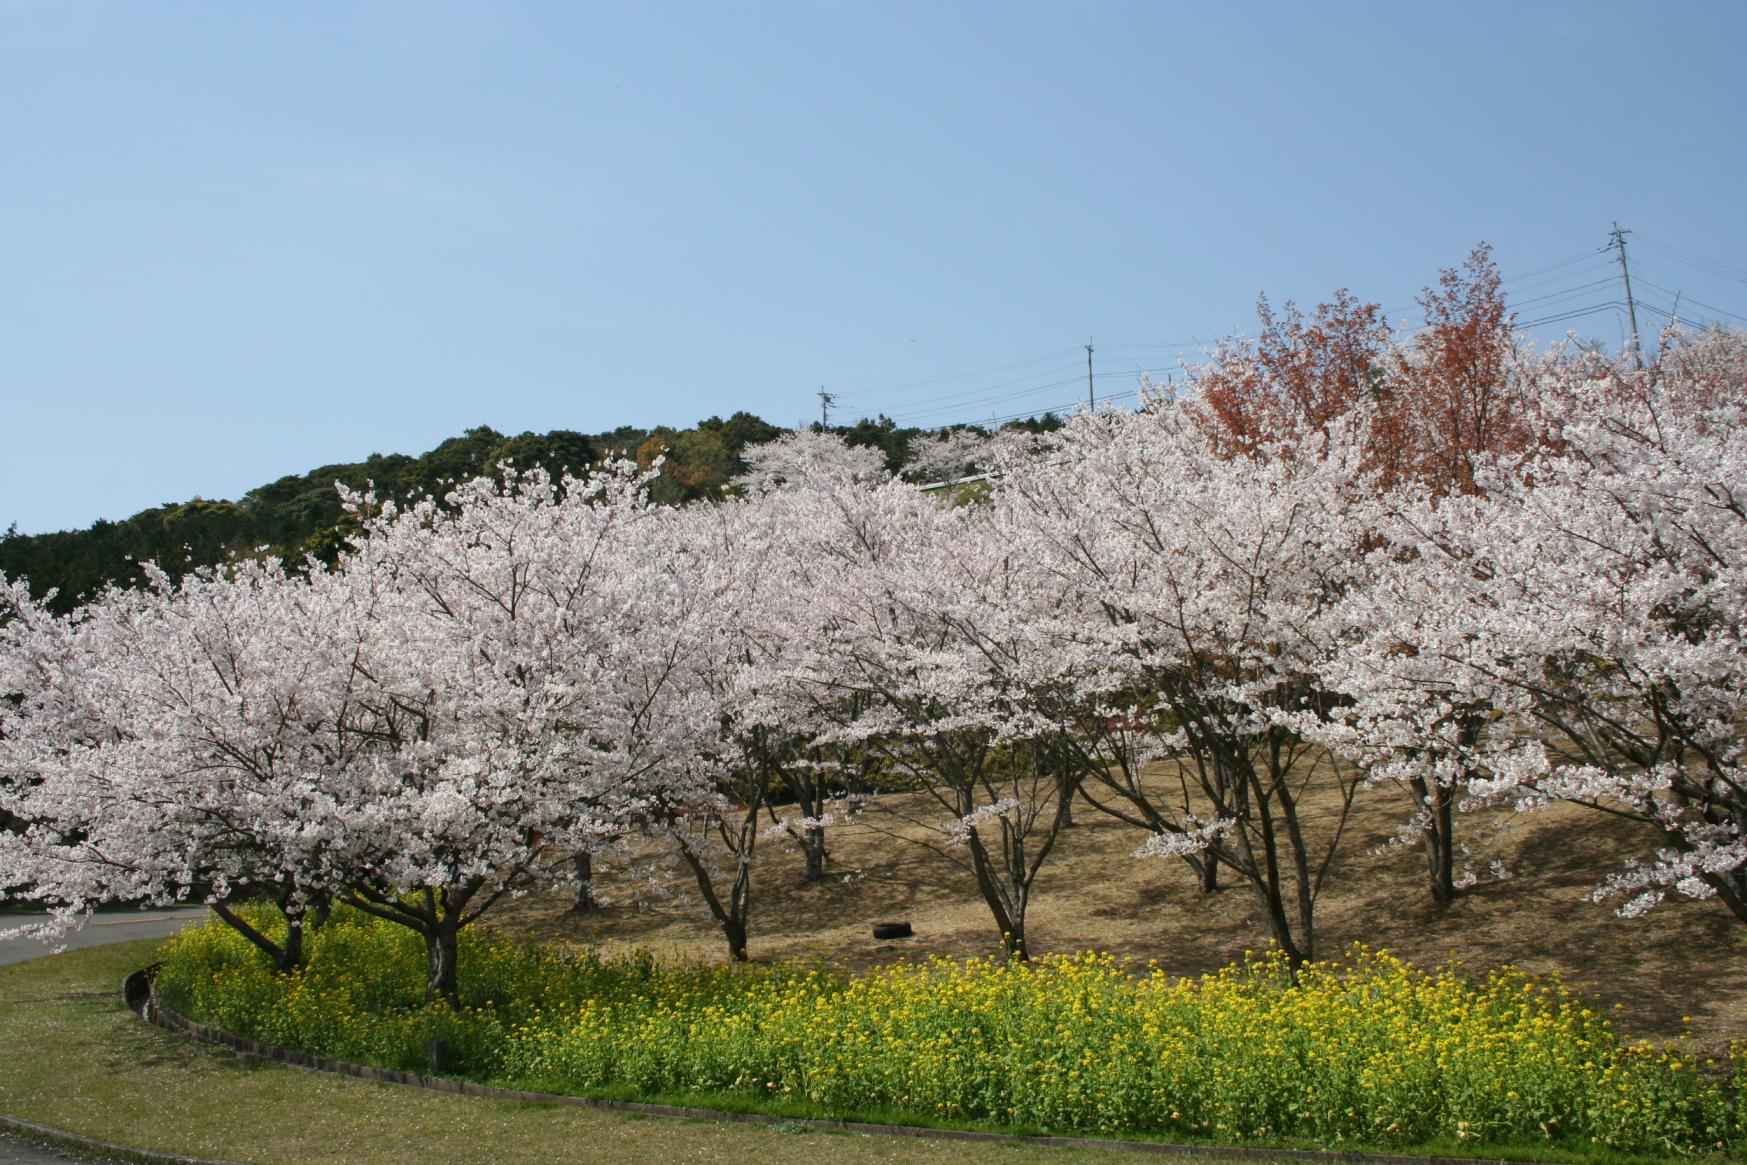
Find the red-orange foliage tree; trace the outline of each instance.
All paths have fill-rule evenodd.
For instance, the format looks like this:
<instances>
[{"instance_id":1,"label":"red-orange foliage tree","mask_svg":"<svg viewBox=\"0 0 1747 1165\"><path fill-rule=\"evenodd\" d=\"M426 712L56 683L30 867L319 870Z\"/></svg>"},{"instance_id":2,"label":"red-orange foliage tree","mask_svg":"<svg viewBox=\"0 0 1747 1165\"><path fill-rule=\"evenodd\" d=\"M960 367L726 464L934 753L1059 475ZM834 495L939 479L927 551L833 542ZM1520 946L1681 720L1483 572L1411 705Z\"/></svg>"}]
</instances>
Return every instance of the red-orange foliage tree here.
<instances>
[{"instance_id":1,"label":"red-orange foliage tree","mask_svg":"<svg viewBox=\"0 0 1747 1165\"><path fill-rule=\"evenodd\" d=\"M1509 456L1522 453L1544 440L1536 402L1519 372L1514 318L1507 308L1489 245L1480 243L1460 268L1442 270L1437 288L1426 288L1416 300L1425 315L1424 327L1393 359L1374 440L1375 462L1388 478L1416 477L1439 492L1473 490L1477 460L1488 455Z\"/></svg>"},{"instance_id":2,"label":"red-orange foliage tree","mask_svg":"<svg viewBox=\"0 0 1747 1165\"><path fill-rule=\"evenodd\" d=\"M1390 334L1379 305L1361 302L1343 288L1308 321L1290 300L1277 317L1264 296L1258 300L1259 333L1253 340L1239 339L1223 344L1214 362L1193 375L1194 399L1188 407L1226 456L1255 455L1271 444L1295 451L1302 439L1326 431L1328 425L1378 388Z\"/></svg>"},{"instance_id":3,"label":"red-orange foliage tree","mask_svg":"<svg viewBox=\"0 0 1747 1165\"><path fill-rule=\"evenodd\" d=\"M1489 246L1481 243L1461 267L1443 270L1436 288L1426 288L1417 300L1425 315L1425 326L1406 343L1398 343L1379 307L1340 290L1308 319L1290 302L1276 315L1264 296L1257 305L1260 328L1255 338L1227 341L1208 366L1193 373L1190 411L1226 456L1256 456L1271 448L1293 455L1316 450L1305 445L1362 402L1372 405L1368 457L1386 484L1417 478L1439 493L1474 488L1476 461L1486 455L1515 455L1544 442L1537 404L1518 368L1516 333Z\"/></svg>"}]
</instances>

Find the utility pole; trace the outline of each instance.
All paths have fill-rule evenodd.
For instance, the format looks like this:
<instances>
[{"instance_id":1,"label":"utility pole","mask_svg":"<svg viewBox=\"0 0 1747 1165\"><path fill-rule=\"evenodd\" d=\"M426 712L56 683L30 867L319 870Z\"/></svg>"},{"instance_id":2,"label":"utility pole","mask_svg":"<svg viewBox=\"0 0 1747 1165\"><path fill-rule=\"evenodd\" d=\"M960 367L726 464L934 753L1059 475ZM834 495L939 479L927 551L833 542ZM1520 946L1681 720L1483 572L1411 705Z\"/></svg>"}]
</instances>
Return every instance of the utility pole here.
<instances>
[{"instance_id":1,"label":"utility pole","mask_svg":"<svg viewBox=\"0 0 1747 1165\"><path fill-rule=\"evenodd\" d=\"M1093 377L1093 345L1090 336L1085 349L1087 357L1088 412L1095 409L1095 397Z\"/></svg>"},{"instance_id":2,"label":"utility pole","mask_svg":"<svg viewBox=\"0 0 1747 1165\"><path fill-rule=\"evenodd\" d=\"M835 395L828 393L822 385L818 395L821 402L821 428L829 430L829 409L835 400Z\"/></svg>"},{"instance_id":3,"label":"utility pole","mask_svg":"<svg viewBox=\"0 0 1747 1165\"><path fill-rule=\"evenodd\" d=\"M1617 249L1622 273L1632 335L1634 362L1637 368L1642 369L1643 365L1641 344L1635 312L1635 303L1631 288L1624 235L1633 232L1620 229L1616 219L1613 224L1610 247Z\"/></svg>"}]
</instances>

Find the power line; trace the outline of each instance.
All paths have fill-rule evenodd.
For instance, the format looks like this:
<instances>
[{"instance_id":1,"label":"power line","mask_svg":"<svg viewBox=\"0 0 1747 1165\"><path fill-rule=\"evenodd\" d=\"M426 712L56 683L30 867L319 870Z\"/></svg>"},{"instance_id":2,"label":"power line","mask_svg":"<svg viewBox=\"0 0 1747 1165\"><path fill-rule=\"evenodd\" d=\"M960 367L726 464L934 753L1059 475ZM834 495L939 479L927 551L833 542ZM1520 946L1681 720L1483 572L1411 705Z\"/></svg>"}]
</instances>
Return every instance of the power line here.
<instances>
[{"instance_id":1,"label":"power line","mask_svg":"<svg viewBox=\"0 0 1747 1165\"><path fill-rule=\"evenodd\" d=\"M1612 276L1596 280L1563 290L1525 299L1511 301L1512 308L1520 308L1532 304L1554 301L1572 296L1613 282Z\"/></svg>"},{"instance_id":2,"label":"power line","mask_svg":"<svg viewBox=\"0 0 1747 1165\"><path fill-rule=\"evenodd\" d=\"M1011 404L1047 392L1063 389L1081 379L1071 377L1049 384L1037 386L1019 393L1007 394L981 401L929 407L892 414L889 419L902 424L924 426L952 416L974 417L979 407ZM1095 382L1135 384L1142 381L1149 381L1160 369L1123 368L1095 370ZM1133 391L1115 392L1099 390L1096 397L1107 402L1131 395ZM1042 409L1035 407L1028 412L1011 414L1018 416L1033 415ZM1051 411L1066 406L1050 405ZM1067 404L1082 403L1078 400Z\"/></svg>"},{"instance_id":3,"label":"power line","mask_svg":"<svg viewBox=\"0 0 1747 1165\"><path fill-rule=\"evenodd\" d=\"M955 413L969 414L985 406L1002 404L1027 398L1063 387L1085 377L1085 369L1069 366L1054 371L1065 375L1044 383L1026 384L1029 379L995 385L915 402L913 407L890 408L882 413L897 421L912 422ZM1134 364L1109 367L1093 367L1094 382L1114 377L1137 378L1171 370L1145 367ZM1012 392L988 391L1004 388L1012 385L1027 385Z\"/></svg>"},{"instance_id":4,"label":"power line","mask_svg":"<svg viewBox=\"0 0 1747 1165\"><path fill-rule=\"evenodd\" d=\"M979 402L942 406L908 412L892 419L912 424L955 413L968 417L977 403L990 404L1005 403L1073 383L1074 378L1067 378L1051 384L1037 386L1022 392ZM1611 299L1600 303L1578 306L1517 323L1516 327L1524 329L1571 321L1621 309L1626 304L1620 299ZM1079 402L1074 399L1047 406L991 417L982 423L994 424L1052 413L1071 411ZM1150 377L1161 369L1110 369L1095 373L1101 377ZM1104 394L1105 401L1110 402L1139 397L1141 389L1137 387L1126 391ZM1555 294L1555 298L1566 298L1578 291L1590 289L1588 285ZM1612 280L1597 281L1604 284Z\"/></svg>"},{"instance_id":5,"label":"power line","mask_svg":"<svg viewBox=\"0 0 1747 1165\"><path fill-rule=\"evenodd\" d=\"M1084 352L1085 403L1093 407L1101 395L1106 402L1135 396L1138 390L1115 393L1101 392L1099 381L1117 377L1151 377L1161 369L1108 369L1096 365L1094 357L1125 352L1150 353L1196 349L1206 353L1206 345L1196 337L1186 339L1107 343L1093 350L1092 342L974 371L895 383L832 396L867 414L875 403L865 398L963 382L1048 363L1034 372L887 405L880 411L905 424L927 425L945 423L947 417L967 417L984 407L1016 404L1068 386L1076 367L1060 361L1065 354ZM1502 278L1499 283L1520 295L1509 302L1513 311L1531 308L1540 314L1528 320L1512 319L1515 327L1525 330L1583 319L1625 308L1633 318L1633 344L1639 346L1629 265L1626 261L1624 234L1633 233L1615 226L1608 243ZM1640 241L1708 274L1747 282L1747 273L1641 236ZM1625 297L1584 304L1581 299L1613 282L1613 277L1596 277L1617 262L1626 288ZM1400 335L1412 334L1402 329L1401 318L1423 313L1419 304L1385 313ZM1683 301L1745 323L1747 317L1688 297ZM994 422L1038 415L1038 408L989 418ZM1068 401L1040 410L1053 412L1071 408L1078 402ZM1660 316L1673 316L1663 305L1648 305ZM1638 281L1673 296L1669 291L1642 278Z\"/></svg>"},{"instance_id":6,"label":"power line","mask_svg":"<svg viewBox=\"0 0 1747 1165\"><path fill-rule=\"evenodd\" d=\"M1180 340L1133 343L1108 343L1103 347L1106 352L1113 350L1153 350L1169 348L1180 349L1190 347L1199 347L1201 342L1193 338Z\"/></svg>"},{"instance_id":7,"label":"power line","mask_svg":"<svg viewBox=\"0 0 1747 1165\"><path fill-rule=\"evenodd\" d=\"M1686 295L1682 292L1672 290L1640 277L1641 282L1670 296L1682 296L1689 302L1713 312L1742 322L1747 324L1747 317L1720 307L1698 300Z\"/></svg>"},{"instance_id":8,"label":"power line","mask_svg":"<svg viewBox=\"0 0 1747 1165\"><path fill-rule=\"evenodd\" d=\"M1592 259L1598 255L1605 253L1607 248L1603 247L1590 250L1569 258L1529 271L1509 276L1500 277L1502 283L1519 282L1577 263Z\"/></svg>"},{"instance_id":9,"label":"power line","mask_svg":"<svg viewBox=\"0 0 1747 1165\"><path fill-rule=\"evenodd\" d=\"M1103 393L1101 399L1107 403L1138 397L1145 387L1157 387L1157 383L1150 381L1151 370L1142 370L1137 373L1104 371L1096 374L1100 379L1109 379L1119 377L1131 384L1143 377L1148 378L1145 383L1125 390ZM1024 411L975 419L976 423L999 424L1006 421L1052 413L1070 412L1083 403L1079 398L1045 406L1036 406ZM913 424L919 420L926 419L926 414L913 414L893 419ZM956 412L967 419L973 417L969 411L947 410ZM1052 387L1066 387L1065 384Z\"/></svg>"},{"instance_id":10,"label":"power line","mask_svg":"<svg viewBox=\"0 0 1747 1165\"><path fill-rule=\"evenodd\" d=\"M1500 286L1525 291L1580 275L1595 273L1610 267L1612 261L1602 257L1609 248L1598 248L1589 252L1515 276L1500 276ZM1413 304L1383 309L1385 319L1400 324L1406 320L1424 313L1424 307L1417 301ZM1540 296L1524 299L1510 299L1511 307L1535 302ZM1575 271L1559 271L1574 264L1587 264Z\"/></svg>"},{"instance_id":11,"label":"power line","mask_svg":"<svg viewBox=\"0 0 1747 1165\"><path fill-rule=\"evenodd\" d=\"M1024 376L991 384L985 384L955 392L933 395L926 399L937 401L944 401L978 396L995 390L1024 384L1042 377L1056 377L1075 372L1079 366L1077 362L1028 374ZM854 394L847 398L851 404L861 403Z\"/></svg>"},{"instance_id":12,"label":"power line","mask_svg":"<svg viewBox=\"0 0 1747 1165\"><path fill-rule=\"evenodd\" d=\"M855 397L873 395L918 387L923 387L986 375L991 375L1050 360L1058 360L1068 353L1078 351L1077 346L1056 349L1042 355L988 368L927 379L856 390L848 394Z\"/></svg>"},{"instance_id":13,"label":"power line","mask_svg":"<svg viewBox=\"0 0 1747 1165\"><path fill-rule=\"evenodd\" d=\"M1703 257L1648 237L1640 235L1640 241L1656 250L1693 266L1710 271L1715 274L1722 275L1742 283L1747 283L1747 271L1719 261Z\"/></svg>"},{"instance_id":14,"label":"power line","mask_svg":"<svg viewBox=\"0 0 1747 1165\"><path fill-rule=\"evenodd\" d=\"M1701 328L1726 326L1720 319L1687 309L1694 301L1677 291L1671 293L1665 288L1650 284L1655 291L1669 297L1670 306L1658 303L1654 295L1647 293L1639 295L1639 304L1672 322L1677 322L1688 326Z\"/></svg>"},{"instance_id":15,"label":"power line","mask_svg":"<svg viewBox=\"0 0 1747 1165\"><path fill-rule=\"evenodd\" d=\"M1570 270L1514 279L1500 279L1502 286L1513 289L1519 293L1530 291L1574 277L1596 274L1612 268L1612 260L1601 256L1585 256L1589 261L1580 266Z\"/></svg>"},{"instance_id":16,"label":"power line","mask_svg":"<svg viewBox=\"0 0 1747 1165\"><path fill-rule=\"evenodd\" d=\"M978 397L972 392L952 395L965 399L932 401L925 407L893 412L892 419L901 423L922 427L931 423L938 423L951 416L972 416L980 406L1009 404L1072 384L1076 378L1064 377L1054 381L1025 388L1017 392ZM1517 322L1516 327L1526 329L1585 318L1609 311L1616 311L1625 304L1620 299L1611 299L1600 303L1577 305L1567 309L1547 313L1533 319ZM1557 302L1607 284L1612 280L1599 280L1535 298L1532 302L1540 302L1543 309L1557 306ZM1150 377L1164 369L1117 369L1094 370L1094 379L1115 377L1132 378ZM1013 413L991 418L996 422L1036 415L1044 411L1060 411L1071 407L1078 402L1068 401L1046 408ZM1136 396L1137 389L1126 392L1103 394L1106 402Z\"/></svg>"},{"instance_id":17,"label":"power line","mask_svg":"<svg viewBox=\"0 0 1747 1165\"><path fill-rule=\"evenodd\" d=\"M1712 327L1725 327L1721 321L1687 312L1682 303L1677 302L1672 308L1664 307L1648 298L1640 297L1639 306L1672 324L1677 324L1687 328L1702 330Z\"/></svg>"},{"instance_id":18,"label":"power line","mask_svg":"<svg viewBox=\"0 0 1747 1165\"><path fill-rule=\"evenodd\" d=\"M1009 404L1073 384L1077 377L1065 376L1047 383L1031 385L1016 392L981 395L989 386L932 400L922 407L893 411L889 416L896 422L920 427L940 423L952 416L970 417L982 406ZM1624 306L1621 300L1611 299L1602 303L1576 306L1517 323L1517 327L1526 329L1588 317ZM1154 368L1110 368L1094 371L1094 378L1148 378L1166 370ZM1557 302L1612 281L1600 280L1536 298L1544 308L1555 307ZM1036 415L1042 411L1059 411L1078 403L1070 401L1047 408L1007 414L996 421ZM1132 391L1105 395L1106 401L1122 399L1136 394Z\"/></svg>"},{"instance_id":19,"label":"power line","mask_svg":"<svg viewBox=\"0 0 1747 1165\"><path fill-rule=\"evenodd\" d=\"M1747 305L1747 291L1733 281L1703 270L1687 266L1678 269L1662 267L1663 256L1655 255L1655 264L1647 264L1643 256L1646 252L1640 251L1634 277L1641 283L1646 272L1666 284L1682 289L1695 288L1725 304Z\"/></svg>"},{"instance_id":20,"label":"power line","mask_svg":"<svg viewBox=\"0 0 1747 1165\"><path fill-rule=\"evenodd\" d=\"M1641 298L1638 305L1652 313L1665 319L1670 323L1694 324L1705 322L1700 319L1688 316L1682 316L1673 311L1664 308L1646 298Z\"/></svg>"},{"instance_id":21,"label":"power line","mask_svg":"<svg viewBox=\"0 0 1747 1165\"><path fill-rule=\"evenodd\" d=\"M1517 327L1525 329L1590 316L1606 311L1620 309L1626 305L1620 300L1612 300L1590 307L1577 309L1539 319L1518 323Z\"/></svg>"},{"instance_id":22,"label":"power line","mask_svg":"<svg viewBox=\"0 0 1747 1165\"><path fill-rule=\"evenodd\" d=\"M1009 403L1057 390L1081 382L1081 378L1076 375L1049 383L1032 387L1022 391L974 400L894 412L890 418L896 421L909 422L950 414L969 414L983 406Z\"/></svg>"},{"instance_id":23,"label":"power line","mask_svg":"<svg viewBox=\"0 0 1747 1165\"><path fill-rule=\"evenodd\" d=\"M993 416L987 419L987 423L997 425L1010 421L1027 419L1053 413L1058 414L1070 412L1080 403L1077 398L1050 407L1002 416ZM1107 401L1115 401L1139 397L1139 389L1105 397Z\"/></svg>"},{"instance_id":24,"label":"power line","mask_svg":"<svg viewBox=\"0 0 1747 1165\"><path fill-rule=\"evenodd\" d=\"M968 400L918 402L915 408L893 410L887 414L892 420L907 421L956 412L970 413L982 407L1026 399L1076 383L1086 383L1086 372L1082 367L1076 375L1071 375L1049 382L1030 386L1014 392L1005 392ZM1098 386L1115 380L1134 381L1172 373L1175 369L1142 367L1138 365L1094 366L1093 381ZM1100 388L1095 396L1106 396Z\"/></svg>"},{"instance_id":25,"label":"power line","mask_svg":"<svg viewBox=\"0 0 1747 1165\"><path fill-rule=\"evenodd\" d=\"M1016 393L998 394L999 389L1020 385L1047 376L1064 376L1071 369L1064 365L1021 377L936 396L915 403L917 407L886 409L896 419L921 420L946 415L955 411L954 401L967 412L981 405L1007 403L1046 389L1049 385L1033 385ZM1504 282L1520 281L1542 285L1583 273L1583 268L1572 272L1571 267L1587 264L1590 271L1605 268L1607 248L1597 248L1529 270ZM1195 337L1175 340L1110 343L1097 348L1099 352L1181 350L1204 347ZM1517 301L1522 305L1540 304L1544 308L1610 281L1602 278ZM888 391L964 379L972 373L889 386ZM1048 355L999 367L1003 370L1048 359ZM863 394L843 394L848 403L865 406L873 403L856 399ZM1089 389L1089 398L1096 395Z\"/></svg>"}]
</instances>

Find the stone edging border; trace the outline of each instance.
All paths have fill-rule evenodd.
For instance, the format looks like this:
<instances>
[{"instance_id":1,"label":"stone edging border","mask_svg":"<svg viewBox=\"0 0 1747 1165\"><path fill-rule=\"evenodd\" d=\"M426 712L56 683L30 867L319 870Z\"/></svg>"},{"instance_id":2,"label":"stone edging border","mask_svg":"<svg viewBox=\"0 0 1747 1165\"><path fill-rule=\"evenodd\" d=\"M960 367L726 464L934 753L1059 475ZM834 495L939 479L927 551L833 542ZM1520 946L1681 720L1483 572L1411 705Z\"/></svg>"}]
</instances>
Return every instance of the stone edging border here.
<instances>
[{"instance_id":1,"label":"stone edging border","mask_svg":"<svg viewBox=\"0 0 1747 1165\"><path fill-rule=\"evenodd\" d=\"M176 1034L227 1048L247 1057L307 1069L457 1095L549 1104L662 1117L764 1125L804 1124L817 1129L954 1141L1000 1142L1169 1155L1200 1155L1231 1158L1283 1158L1334 1165L1523 1165L1506 1159L1424 1156L1301 1149L1183 1144L1069 1136L1028 1135L824 1119L800 1119L764 1114L591 1098L509 1089L461 1080L357 1064L252 1041L187 1019L162 1001L152 981L157 964L129 975L122 988L129 1007L145 1021ZM151 1165L226 1165L186 1158L138 1154Z\"/></svg>"}]
</instances>

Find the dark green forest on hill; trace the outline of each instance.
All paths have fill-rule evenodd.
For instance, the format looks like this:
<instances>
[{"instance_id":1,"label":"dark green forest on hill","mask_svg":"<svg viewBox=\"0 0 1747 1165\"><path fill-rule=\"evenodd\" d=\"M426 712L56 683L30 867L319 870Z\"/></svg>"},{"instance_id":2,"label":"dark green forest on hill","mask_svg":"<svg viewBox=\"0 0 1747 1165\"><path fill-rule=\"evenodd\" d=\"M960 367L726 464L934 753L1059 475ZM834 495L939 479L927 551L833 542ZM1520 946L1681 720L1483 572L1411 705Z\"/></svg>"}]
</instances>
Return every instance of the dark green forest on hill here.
<instances>
[{"instance_id":1,"label":"dark green forest on hill","mask_svg":"<svg viewBox=\"0 0 1747 1165\"><path fill-rule=\"evenodd\" d=\"M662 453L667 457L650 494L668 504L718 496L744 466L741 455L747 447L772 440L787 431L743 410L725 419L715 415L687 429L622 427L593 435L567 430L509 436L483 425L446 440L423 455L375 454L360 462L330 464L253 488L236 500L195 499L151 508L119 521L100 519L86 529L27 535L8 530L0 539L0 574L29 580L34 595L57 591L53 606L65 612L108 583L131 585L143 577L141 562L155 561L175 579L194 568L262 551L295 561L311 555L331 562L348 534L336 482L357 490L373 484L378 496L405 500L444 495L454 482L499 472L502 463L580 474L606 458L629 457L648 467ZM909 442L925 430L900 426L884 416L830 429L851 445L879 448L894 473L905 463ZM1020 426L1050 428L1060 423L1051 415Z\"/></svg>"}]
</instances>

